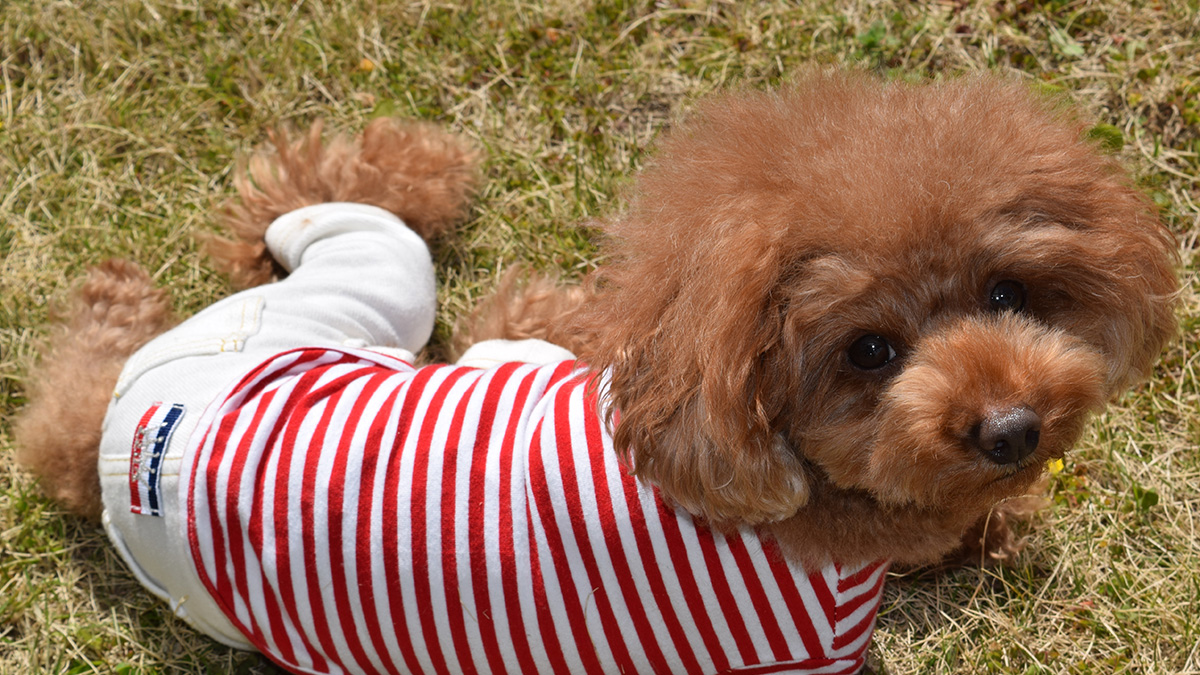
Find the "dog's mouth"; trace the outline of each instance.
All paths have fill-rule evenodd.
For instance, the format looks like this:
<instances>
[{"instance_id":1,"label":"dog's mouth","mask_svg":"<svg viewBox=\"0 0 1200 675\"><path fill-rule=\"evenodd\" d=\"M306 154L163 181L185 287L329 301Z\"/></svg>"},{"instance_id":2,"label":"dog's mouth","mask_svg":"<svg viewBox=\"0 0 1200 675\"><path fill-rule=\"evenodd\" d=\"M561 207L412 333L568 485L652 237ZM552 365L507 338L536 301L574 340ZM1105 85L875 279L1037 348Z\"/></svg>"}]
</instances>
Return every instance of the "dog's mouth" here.
<instances>
[{"instance_id":1,"label":"dog's mouth","mask_svg":"<svg viewBox=\"0 0 1200 675\"><path fill-rule=\"evenodd\" d=\"M1007 482L1012 482L1018 479L1027 477L1027 474L1034 472L1040 473L1041 468L1045 463L1034 460L1029 460L1016 465L1007 466L1003 468L1001 474L989 480L985 484L986 487L996 487L1004 485Z\"/></svg>"}]
</instances>

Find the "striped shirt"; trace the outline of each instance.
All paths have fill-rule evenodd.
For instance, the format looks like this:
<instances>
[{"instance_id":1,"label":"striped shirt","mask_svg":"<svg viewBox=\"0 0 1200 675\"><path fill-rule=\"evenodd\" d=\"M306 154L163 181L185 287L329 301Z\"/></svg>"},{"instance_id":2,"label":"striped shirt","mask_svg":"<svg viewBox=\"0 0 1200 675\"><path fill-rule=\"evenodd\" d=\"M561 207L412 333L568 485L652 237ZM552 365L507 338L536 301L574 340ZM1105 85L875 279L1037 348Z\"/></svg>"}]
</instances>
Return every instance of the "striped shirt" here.
<instances>
[{"instance_id":1,"label":"striped shirt","mask_svg":"<svg viewBox=\"0 0 1200 675\"><path fill-rule=\"evenodd\" d=\"M881 596L886 563L828 567L810 574L784 560L774 545L747 530L722 534L665 505L656 491L628 474L614 452L587 371L570 362L541 366L512 363L488 370L451 366L417 367L370 351L307 349L283 353L254 369L207 409L186 453L181 488L192 559L205 586L231 621L257 648L288 670L307 673L428 673L852 673L861 668Z\"/></svg>"}]
</instances>

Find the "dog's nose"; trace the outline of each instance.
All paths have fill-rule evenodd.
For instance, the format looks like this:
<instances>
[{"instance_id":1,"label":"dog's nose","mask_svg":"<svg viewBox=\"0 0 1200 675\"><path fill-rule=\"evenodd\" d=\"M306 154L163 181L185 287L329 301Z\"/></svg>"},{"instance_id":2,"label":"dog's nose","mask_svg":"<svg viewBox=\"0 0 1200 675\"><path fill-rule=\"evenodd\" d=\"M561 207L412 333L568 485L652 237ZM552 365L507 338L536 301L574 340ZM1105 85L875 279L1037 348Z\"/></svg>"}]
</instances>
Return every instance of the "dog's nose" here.
<instances>
[{"instance_id":1,"label":"dog's nose","mask_svg":"<svg viewBox=\"0 0 1200 675\"><path fill-rule=\"evenodd\" d=\"M1022 405L990 412L974 430L973 435L978 447L989 460L1002 465L1018 464L1036 450L1040 435L1041 419L1033 410L1026 406Z\"/></svg>"}]
</instances>

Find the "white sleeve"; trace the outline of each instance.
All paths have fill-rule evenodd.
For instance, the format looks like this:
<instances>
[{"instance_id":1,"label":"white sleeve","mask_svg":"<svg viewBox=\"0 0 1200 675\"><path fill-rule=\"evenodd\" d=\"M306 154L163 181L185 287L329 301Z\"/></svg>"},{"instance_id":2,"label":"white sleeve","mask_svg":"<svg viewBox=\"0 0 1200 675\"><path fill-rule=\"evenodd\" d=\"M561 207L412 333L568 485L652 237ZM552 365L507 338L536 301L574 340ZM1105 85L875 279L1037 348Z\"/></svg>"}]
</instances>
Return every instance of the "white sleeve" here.
<instances>
[{"instance_id":1,"label":"white sleeve","mask_svg":"<svg viewBox=\"0 0 1200 675\"><path fill-rule=\"evenodd\" d=\"M512 340L494 339L473 344L458 361L456 365L479 368L489 368L508 362L518 362L542 365L576 358L574 354L562 347L539 339Z\"/></svg>"}]
</instances>

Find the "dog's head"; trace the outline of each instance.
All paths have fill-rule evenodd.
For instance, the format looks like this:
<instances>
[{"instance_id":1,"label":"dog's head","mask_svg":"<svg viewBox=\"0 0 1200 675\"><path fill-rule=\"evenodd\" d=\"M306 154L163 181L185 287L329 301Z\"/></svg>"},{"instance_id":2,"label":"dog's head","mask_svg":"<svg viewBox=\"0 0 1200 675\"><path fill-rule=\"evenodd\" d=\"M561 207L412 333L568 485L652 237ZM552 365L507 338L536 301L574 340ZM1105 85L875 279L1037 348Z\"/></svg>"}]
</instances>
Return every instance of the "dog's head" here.
<instances>
[{"instance_id":1,"label":"dog's head","mask_svg":"<svg viewBox=\"0 0 1200 675\"><path fill-rule=\"evenodd\" d=\"M590 363L610 371L610 398L620 415L613 437L638 474L654 482L668 498L716 523L763 523L791 516L806 503L814 479L867 494L881 506L957 510L967 522L1007 496L1020 493L1078 440L1090 413L1145 374L1174 329L1173 239L1118 166L1082 140L1083 125L1022 86L983 78L920 86L887 84L859 75L816 75L778 93L743 93L707 101L684 125L669 132L637 182L630 210L607 226L608 265L600 270L599 299L587 318L595 335Z\"/></svg>"}]
</instances>

